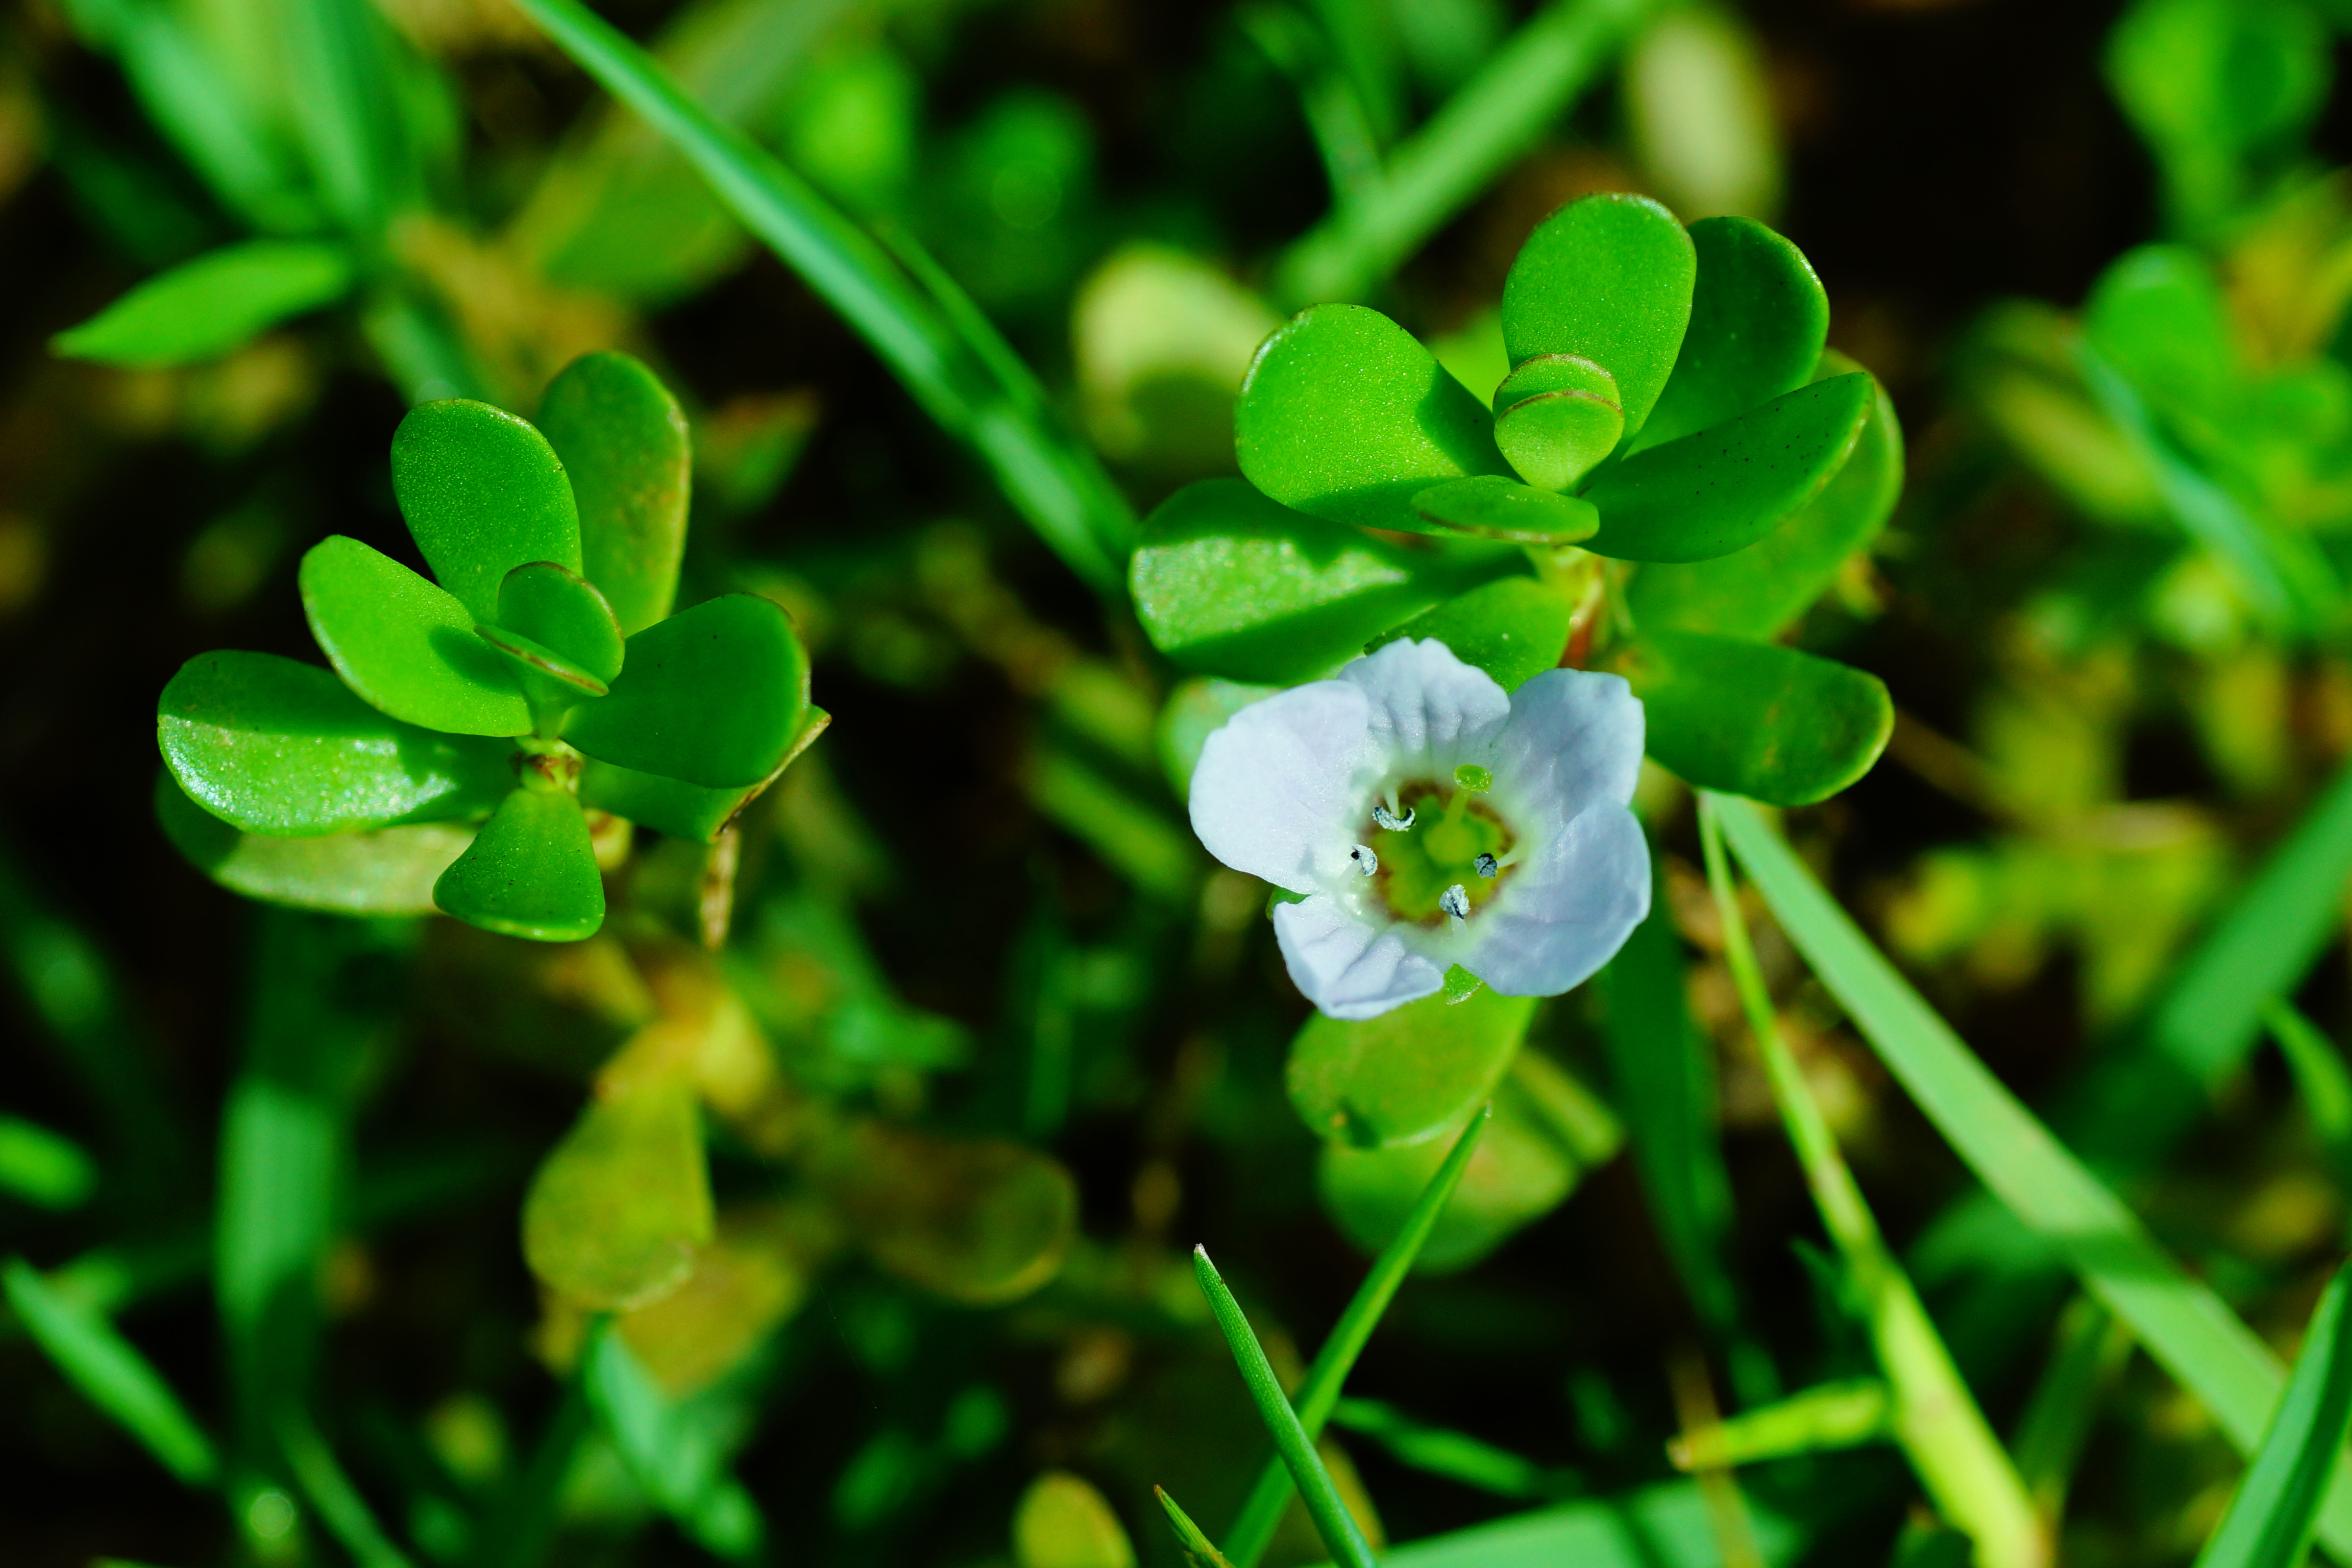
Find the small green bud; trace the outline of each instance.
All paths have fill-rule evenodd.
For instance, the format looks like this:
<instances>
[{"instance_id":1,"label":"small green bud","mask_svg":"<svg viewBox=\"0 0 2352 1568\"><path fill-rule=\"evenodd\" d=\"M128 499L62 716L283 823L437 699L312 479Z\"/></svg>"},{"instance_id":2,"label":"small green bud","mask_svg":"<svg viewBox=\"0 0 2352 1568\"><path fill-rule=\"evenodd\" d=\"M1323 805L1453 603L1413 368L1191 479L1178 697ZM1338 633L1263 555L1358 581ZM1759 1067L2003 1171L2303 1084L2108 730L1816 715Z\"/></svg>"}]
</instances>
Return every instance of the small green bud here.
<instances>
[{"instance_id":1,"label":"small green bud","mask_svg":"<svg viewBox=\"0 0 2352 1568\"><path fill-rule=\"evenodd\" d=\"M1455 784L1462 789L1475 793L1484 793L1491 789L1494 778L1488 770L1475 764L1465 763L1457 767L1454 775Z\"/></svg>"}]
</instances>

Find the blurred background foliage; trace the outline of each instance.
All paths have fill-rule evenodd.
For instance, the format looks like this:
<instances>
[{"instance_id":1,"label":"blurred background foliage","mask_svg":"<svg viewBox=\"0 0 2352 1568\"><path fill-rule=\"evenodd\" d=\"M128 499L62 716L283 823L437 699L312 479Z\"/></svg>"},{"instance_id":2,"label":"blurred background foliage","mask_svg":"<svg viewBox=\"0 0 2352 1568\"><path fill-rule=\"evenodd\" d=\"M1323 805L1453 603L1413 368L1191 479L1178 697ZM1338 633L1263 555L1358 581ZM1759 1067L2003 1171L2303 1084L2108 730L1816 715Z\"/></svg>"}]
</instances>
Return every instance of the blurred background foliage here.
<instances>
[{"instance_id":1,"label":"blurred background foliage","mask_svg":"<svg viewBox=\"0 0 2352 1568\"><path fill-rule=\"evenodd\" d=\"M1293 1376L1444 1151L1318 1145L1284 1064L1302 1021L1248 879L1213 866L1184 826L1182 776L1235 689L1178 681L1088 563L1178 484L1233 471L1231 399L1256 342L1302 303L1363 299L1420 332L1472 386L1500 378L1500 279L1531 226L1568 198L1614 188L1782 226L1829 286L1832 343L1882 375L1910 437L1910 486L1893 526L1789 637L1882 675L1901 713L1887 760L1851 792L1787 819L1791 839L1976 1047L2256 1330L2289 1352L2346 1237L2352 1103L2330 1036L2352 1026L2340 933L2278 982L2320 1030L2170 1035L2219 919L2283 840L2313 855L2303 925L2338 925L2347 856L2326 783L2352 749L2352 192L2342 6L2290 0L622 0L605 13L698 99L876 237L976 363L950 405L740 226L684 155L600 91L509 0L13 0L0 28L0 929L11 1070L0 1104L0 1244L16 1256L0 1339L0 1537L24 1563L808 1562L1088 1568L1178 1561L1149 1491L1161 1482L1216 1531L1265 1453L1184 1257L1206 1240ZM153 824L152 694L189 653L225 645L308 656L291 579L301 549L338 531L408 560L383 454L409 401L472 395L527 412L558 366L607 345L646 357L688 406L697 468L685 596L749 587L792 610L835 725L751 813L723 865L692 844L641 841L598 938L544 948L436 921L340 921L246 905L186 868ZM1632 970L1538 1008L1528 1049L1494 1063L1495 1123L1322 1444L1373 1540L1417 1541L1549 1505L1547 1546L1435 1545L1417 1561L1958 1562L1892 1458L1853 1300L1815 1229L1735 986L1686 796L1661 774L1643 789L1677 943L1641 951L1695 1023L1641 1034ZM1786 1044L2073 1563L2187 1563L2227 1504L2238 1466L2207 1411L1983 1225L1968 1178L1753 900L1757 955ZM81 322L195 259L246 270L247 301L168 346ZM1075 534L1015 479L986 413L1079 433ZM1666 1442L1707 1427L1756 1466L1680 1479ZM2100 1097L2144 1058L2191 1081ZM1267 1561L1320 1560L1296 1509Z\"/></svg>"}]
</instances>

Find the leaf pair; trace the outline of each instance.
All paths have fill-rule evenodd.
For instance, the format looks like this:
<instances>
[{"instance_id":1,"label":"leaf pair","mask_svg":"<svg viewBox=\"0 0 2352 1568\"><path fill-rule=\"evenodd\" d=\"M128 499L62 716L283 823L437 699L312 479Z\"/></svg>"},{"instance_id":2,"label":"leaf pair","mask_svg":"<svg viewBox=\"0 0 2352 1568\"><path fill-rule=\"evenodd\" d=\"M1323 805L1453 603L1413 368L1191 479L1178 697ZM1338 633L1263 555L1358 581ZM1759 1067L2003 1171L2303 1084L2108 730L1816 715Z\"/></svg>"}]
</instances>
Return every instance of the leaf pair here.
<instances>
[{"instance_id":1,"label":"leaf pair","mask_svg":"<svg viewBox=\"0 0 2352 1568\"><path fill-rule=\"evenodd\" d=\"M1501 324L1513 369L1486 404L1461 384L1408 332L1374 310L1344 303L1312 307L1276 331L1253 362L1235 412L1236 450L1244 475L1269 498L1319 517L1360 526L1528 542L1584 542L1596 552L1635 561L1695 561L1752 544L1810 498L1847 458L1869 408L1870 383L1857 374L1810 384L1826 334L1827 300L1805 258L1787 240L1748 219L1710 218L1686 230L1656 203L1633 195L1601 195L1571 204L1540 226L1519 254L1505 288Z\"/></svg>"},{"instance_id":2,"label":"leaf pair","mask_svg":"<svg viewBox=\"0 0 2352 1568\"><path fill-rule=\"evenodd\" d=\"M246 892L321 907L409 909L421 840L393 837L426 823L483 824L432 885L435 905L486 929L549 941L593 934L604 915L602 885L584 805L676 835L709 839L823 727L807 700L807 660L782 609L756 595L730 594L670 616L686 522L688 455L683 415L648 369L620 353L594 353L573 363L549 389L539 426L483 404L451 399L414 408L394 438L394 490L433 580L355 540L333 535L306 554L299 577L307 616L335 675L271 655L224 652L190 661L159 702L159 742L185 797L246 836L365 836L333 853L298 857L222 837L164 801L173 835L207 870ZM386 902L354 901L349 875L381 869Z\"/></svg>"}]
</instances>

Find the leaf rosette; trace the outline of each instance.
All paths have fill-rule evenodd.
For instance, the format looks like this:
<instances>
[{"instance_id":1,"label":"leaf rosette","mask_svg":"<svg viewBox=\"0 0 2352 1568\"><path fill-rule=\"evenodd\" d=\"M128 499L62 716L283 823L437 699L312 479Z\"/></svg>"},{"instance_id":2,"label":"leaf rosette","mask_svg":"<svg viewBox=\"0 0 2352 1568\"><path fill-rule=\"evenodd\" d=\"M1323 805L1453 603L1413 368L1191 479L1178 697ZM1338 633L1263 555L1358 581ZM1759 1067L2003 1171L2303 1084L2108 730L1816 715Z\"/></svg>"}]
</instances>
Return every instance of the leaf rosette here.
<instances>
[{"instance_id":1,"label":"leaf rosette","mask_svg":"<svg viewBox=\"0 0 2352 1568\"><path fill-rule=\"evenodd\" d=\"M221 650L189 660L158 701L158 742L172 781L158 801L166 831L190 858L226 886L267 900L350 912L445 912L495 932L566 942L594 934L604 916L597 824L615 818L688 839L713 840L824 727L827 715L809 703L809 661L783 609L762 596L734 592L672 615L687 521L690 452L682 411L650 370L625 354L597 352L574 362L549 386L537 424L470 399L425 402L410 410L392 442L393 489L430 578L352 538L331 535L305 554L298 579L309 626L332 670L270 654Z\"/></svg>"}]
</instances>

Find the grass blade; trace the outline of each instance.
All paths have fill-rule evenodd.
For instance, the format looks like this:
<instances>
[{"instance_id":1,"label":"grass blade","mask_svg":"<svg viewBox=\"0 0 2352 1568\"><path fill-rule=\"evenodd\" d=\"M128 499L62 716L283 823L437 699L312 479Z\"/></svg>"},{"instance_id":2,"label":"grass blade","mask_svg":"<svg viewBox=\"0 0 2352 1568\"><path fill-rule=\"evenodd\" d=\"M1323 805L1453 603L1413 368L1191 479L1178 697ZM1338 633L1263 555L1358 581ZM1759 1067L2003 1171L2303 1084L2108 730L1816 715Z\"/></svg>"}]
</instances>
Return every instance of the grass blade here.
<instances>
[{"instance_id":1,"label":"grass blade","mask_svg":"<svg viewBox=\"0 0 2352 1568\"><path fill-rule=\"evenodd\" d=\"M1330 1420L1345 1429L1373 1439L1401 1464L1502 1497L1524 1500L1539 1500L1567 1496L1582 1489L1582 1478L1573 1471L1547 1469L1524 1457L1461 1432L1424 1423L1383 1402L1342 1397L1334 1407Z\"/></svg>"},{"instance_id":2,"label":"grass blade","mask_svg":"<svg viewBox=\"0 0 2352 1568\"><path fill-rule=\"evenodd\" d=\"M1300 1494L1325 1547L1344 1568L1372 1568L1373 1558L1363 1534L1343 1503L1310 1438L1276 1380L1264 1351L1231 1292L1201 1246L1194 1249L1194 1270L1249 1391Z\"/></svg>"},{"instance_id":3,"label":"grass blade","mask_svg":"<svg viewBox=\"0 0 2352 1568\"><path fill-rule=\"evenodd\" d=\"M520 7L585 71L666 137L696 166L726 206L863 336L935 421L974 448L1014 505L1072 570L1106 595L1120 594L1135 525L1132 512L1090 454L1048 423L1046 414L997 373L1012 353L976 311L956 321L915 286L879 244L740 130L723 123L684 93L644 50L576 0L517 0Z\"/></svg>"},{"instance_id":4,"label":"grass blade","mask_svg":"<svg viewBox=\"0 0 2352 1568\"><path fill-rule=\"evenodd\" d=\"M2221 1300L2155 1243L2129 1210L2000 1084L1827 895L1752 803L1710 795L1724 833L1790 940L1906 1091L1979 1178L2027 1227L2060 1250L2088 1289L2129 1328L2168 1373L2202 1402L2230 1442L2244 1455L2256 1449L2285 1380L2277 1358ZM2352 1479L2341 1473L2327 1493L2319 1532L2332 1552L2352 1555Z\"/></svg>"},{"instance_id":5,"label":"grass blade","mask_svg":"<svg viewBox=\"0 0 2352 1568\"><path fill-rule=\"evenodd\" d=\"M2197 1560L2197 1568L2297 1568L2307 1553L2322 1497L2342 1456L2347 1427L2352 1427L2352 1312L2347 1312L2347 1273L2339 1267L2309 1321L2304 1346L2263 1442L2221 1522Z\"/></svg>"},{"instance_id":6,"label":"grass blade","mask_svg":"<svg viewBox=\"0 0 2352 1568\"><path fill-rule=\"evenodd\" d=\"M1973 1538L1983 1568L2038 1568L2050 1561L2051 1546L2021 1481L1961 1377L1910 1281L1889 1250L1794 1058L1780 1037L1774 1009L1757 965L1725 854L1716 795L1702 795L1700 823L1708 879L1723 929L1725 956L1763 1058L1776 1101L1824 1223L1859 1293L1873 1346L1893 1397L1889 1418L1895 1434L1944 1518Z\"/></svg>"},{"instance_id":7,"label":"grass blade","mask_svg":"<svg viewBox=\"0 0 2352 1568\"><path fill-rule=\"evenodd\" d=\"M151 1363L103 1318L75 1304L50 1289L40 1274L20 1258L11 1258L5 1267L5 1294L18 1321L83 1395L138 1440L176 1478L189 1486L208 1486L220 1471L215 1449Z\"/></svg>"},{"instance_id":8,"label":"grass blade","mask_svg":"<svg viewBox=\"0 0 2352 1568\"><path fill-rule=\"evenodd\" d=\"M1382 1568L1722 1568L1724 1561L1709 1523L1708 1509L1696 1482L1678 1479L1632 1491L1538 1510L1391 1548L1382 1553ZM1776 1568L1795 1563L1803 1552L1806 1531L1797 1521L1751 1500L1748 1505L1762 1558Z\"/></svg>"},{"instance_id":9,"label":"grass blade","mask_svg":"<svg viewBox=\"0 0 2352 1568\"><path fill-rule=\"evenodd\" d=\"M2341 1053L2325 1033L2289 1002L2278 998L2264 1008L2263 1020L2284 1056L2315 1130L2339 1173L2352 1172L2352 1069L2348 1069Z\"/></svg>"},{"instance_id":10,"label":"grass blade","mask_svg":"<svg viewBox=\"0 0 2352 1568\"><path fill-rule=\"evenodd\" d=\"M582 1378L591 1408L635 1480L655 1504L672 1518L690 1539L720 1557L738 1561L756 1554L766 1534L766 1523L751 1497L731 1472L719 1435L668 1397L631 1352L610 1319L601 1319L592 1330L583 1354Z\"/></svg>"},{"instance_id":11,"label":"grass blade","mask_svg":"<svg viewBox=\"0 0 2352 1568\"><path fill-rule=\"evenodd\" d=\"M539 1568L553 1542L562 1489L583 1441L592 1427L591 1412L580 1378L571 1379L521 1473L508 1485L486 1520L471 1561L478 1568Z\"/></svg>"},{"instance_id":12,"label":"grass blade","mask_svg":"<svg viewBox=\"0 0 2352 1568\"><path fill-rule=\"evenodd\" d=\"M1493 1112L1488 1106L1472 1117L1394 1238L1381 1251L1313 1361L1300 1386L1296 1406L1299 1422L1310 1439L1319 1436L1365 1343L1407 1276L1428 1237L1459 1184ZM1226 1540L1234 1568L1255 1568L1271 1541L1293 1490L1287 1469L1279 1453L1267 1460Z\"/></svg>"},{"instance_id":13,"label":"grass blade","mask_svg":"<svg viewBox=\"0 0 2352 1568\"><path fill-rule=\"evenodd\" d=\"M97 1165L75 1142L30 1121L0 1113L0 1193L46 1210L66 1210L79 1206L89 1195L97 1182Z\"/></svg>"},{"instance_id":14,"label":"grass blade","mask_svg":"<svg viewBox=\"0 0 2352 1568\"><path fill-rule=\"evenodd\" d=\"M1687 1473L1751 1464L1796 1455L1843 1449L1892 1438L1888 1387L1875 1378L1822 1384L1769 1405L1685 1431L1666 1444L1669 1461Z\"/></svg>"},{"instance_id":15,"label":"grass blade","mask_svg":"<svg viewBox=\"0 0 2352 1568\"><path fill-rule=\"evenodd\" d=\"M282 1412L275 1426L279 1447L293 1476L331 1532L361 1568L413 1568L410 1559L391 1542L307 1415L290 1408Z\"/></svg>"},{"instance_id":16,"label":"grass blade","mask_svg":"<svg viewBox=\"0 0 2352 1568\"><path fill-rule=\"evenodd\" d=\"M2050 1363L2029 1397L2012 1447L2021 1475L2053 1532L2063 1511L2065 1496L2099 1403L2123 1368L2134 1343L2128 1330L2092 1298L2078 1295L2061 1316Z\"/></svg>"},{"instance_id":17,"label":"grass blade","mask_svg":"<svg viewBox=\"0 0 2352 1568\"><path fill-rule=\"evenodd\" d=\"M1154 1493L1167 1517L1181 1546L1196 1568L1233 1568L1230 1560L1221 1552L1164 1489L1154 1485Z\"/></svg>"},{"instance_id":18,"label":"grass blade","mask_svg":"<svg viewBox=\"0 0 2352 1568\"><path fill-rule=\"evenodd\" d=\"M1595 77L1651 8L1651 0L1558 0L1515 33L1389 160L1385 172L1357 200L1346 201L1282 254L1274 271L1274 293L1290 308L1319 301L1357 300L1387 277L1534 143Z\"/></svg>"}]
</instances>

